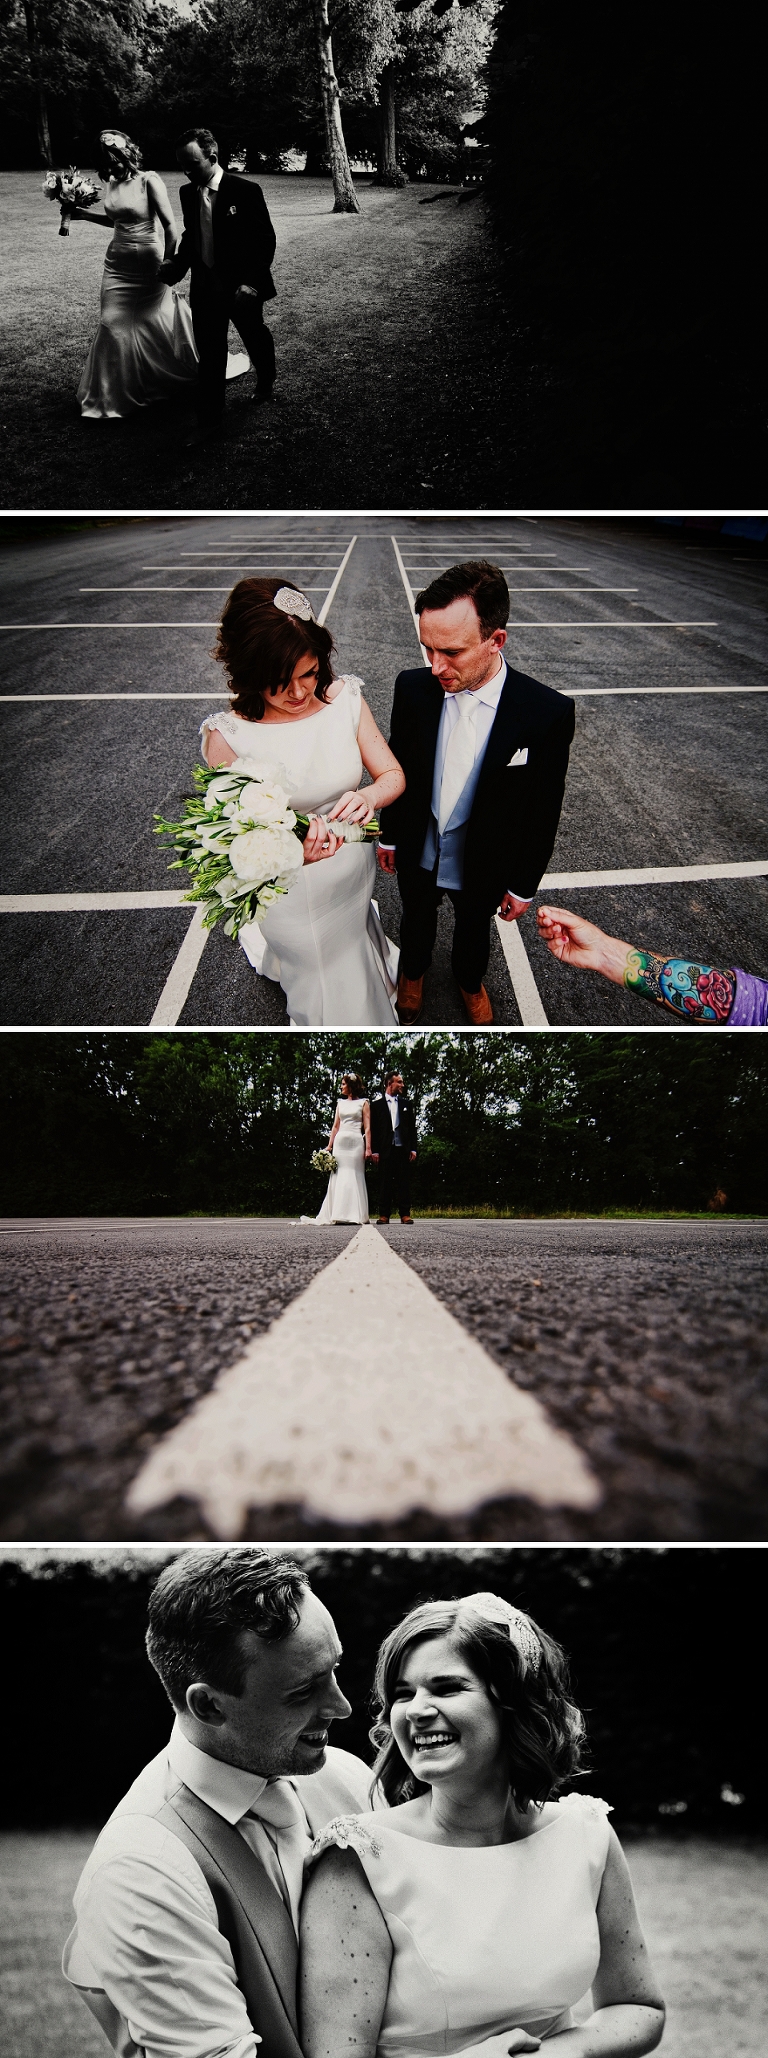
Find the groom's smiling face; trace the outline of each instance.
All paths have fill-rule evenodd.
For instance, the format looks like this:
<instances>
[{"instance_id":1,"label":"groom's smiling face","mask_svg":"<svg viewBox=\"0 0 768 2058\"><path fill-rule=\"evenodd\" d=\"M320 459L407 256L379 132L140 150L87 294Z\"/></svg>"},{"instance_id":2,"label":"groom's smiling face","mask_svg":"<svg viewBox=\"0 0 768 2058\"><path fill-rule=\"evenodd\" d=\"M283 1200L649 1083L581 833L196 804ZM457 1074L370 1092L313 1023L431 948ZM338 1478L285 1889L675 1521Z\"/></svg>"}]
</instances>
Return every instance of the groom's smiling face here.
<instances>
[{"instance_id":1,"label":"groom's smiling face","mask_svg":"<svg viewBox=\"0 0 768 2058\"><path fill-rule=\"evenodd\" d=\"M489 638L484 637L474 603L469 596L462 596L443 609L424 609L419 619L419 635L433 673L446 693L477 689L499 673L500 654L507 640L506 629L495 629Z\"/></svg>"},{"instance_id":2,"label":"groom's smiling face","mask_svg":"<svg viewBox=\"0 0 768 2058\"><path fill-rule=\"evenodd\" d=\"M188 1689L186 1708L178 1719L185 1734L209 1755L264 1777L309 1774L320 1769L324 1763L331 1721L348 1717L352 1708L338 1685L336 1674L342 1653L332 1618L316 1595L308 1591L301 1600L299 1625L283 1639L269 1644L250 1630L241 1631L237 1641L245 1664L244 1690L238 1696L198 1682Z\"/></svg>"}]
</instances>

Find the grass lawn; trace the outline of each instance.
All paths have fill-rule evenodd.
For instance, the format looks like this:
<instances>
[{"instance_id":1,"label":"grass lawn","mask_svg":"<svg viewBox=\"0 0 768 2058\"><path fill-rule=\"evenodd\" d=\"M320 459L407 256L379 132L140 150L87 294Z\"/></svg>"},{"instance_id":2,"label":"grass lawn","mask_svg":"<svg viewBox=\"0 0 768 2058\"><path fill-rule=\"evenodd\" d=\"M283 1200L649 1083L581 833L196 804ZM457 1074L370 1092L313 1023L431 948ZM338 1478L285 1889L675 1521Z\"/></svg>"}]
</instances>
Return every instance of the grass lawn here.
<instances>
[{"instance_id":1,"label":"grass lawn","mask_svg":"<svg viewBox=\"0 0 768 2058\"><path fill-rule=\"evenodd\" d=\"M634 1878L641 1916L670 2013L662 2049L666 2058L764 2058L768 1976L764 1964L764 1910L768 1888L768 1847L715 1842L696 1836L684 1839L626 1837L624 1841ZM30 1834L9 1832L2 1837L3 1915L3 1959L2 2046L4 2058L103 2058L108 2047L96 2025L59 1973L60 1950L71 1925L71 1894L93 1838L87 1831Z\"/></svg>"},{"instance_id":2,"label":"grass lawn","mask_svg":"<svg viewBox=\"0 0 768 2058\"><path fill-rule=\"evenodd\" d=\"M513 378L505 364L505 317L481 192L418 185L396 192L359 184L360 215L335 216L329 180L273 175L261 179L279 241L274 272L279 297L266 310L278 355L278 399L270 409L251 407L252 374L230 387L227 440L191 457L183 439L195 422L191 400L160 404L122 423L81 422L74 395L98 316L100 282L108 231L76 222L67 240L58 236L58 209L44 198L37 173L0 174L0 235L4 251L3 504L23 509L475 506L506 505L517 456L522 461L530 409L521 372ZM167 182L178 221L179 176L168 173Z\"/></svg>"}]
</instances>

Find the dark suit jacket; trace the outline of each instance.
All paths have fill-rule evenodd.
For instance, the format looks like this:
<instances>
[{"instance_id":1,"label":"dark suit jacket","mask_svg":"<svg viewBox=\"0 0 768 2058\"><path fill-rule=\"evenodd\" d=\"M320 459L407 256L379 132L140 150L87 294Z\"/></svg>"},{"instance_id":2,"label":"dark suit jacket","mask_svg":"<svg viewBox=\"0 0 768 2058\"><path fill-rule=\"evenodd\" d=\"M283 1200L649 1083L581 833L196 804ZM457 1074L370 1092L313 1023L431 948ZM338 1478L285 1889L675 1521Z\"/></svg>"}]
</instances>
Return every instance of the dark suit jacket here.
<instances>
[{"instance_id":1,"label":"dark suit jacket","mask_svg":"<svg viewBox=\"0 0 768 2058\"><path fill-rule=\"evenodd\" d=\"M275 298L276 292L270 269L276 246L276 238L262 190L258 185L240 176L225 172L211 203L216 276L224 290L232 295L243 284L256 288L263 299ZM179 195L184 225L180 245L165 275L174 284L192 268L194 289L195 272L202 267L199 197L198 189L191 184L181 186Z\"/></svg>"},{"instance_id":2,"label":"dark suit jacket","mask_svg":"<svg viewBox=\"0 0 768 2058\"><path fill-rule=\"evenodd\" d=\"M575 718L574 701L532 678L509 668L489 737L467 830L464 859L464 893L492 911L509 888L522 898L532 897L550 859L559 822ZM406 776L406 791L381 813L381 841L395 846L398 871L419 865L431 812L432 782L444 691L429 669L400 672L395 684L390 744ZM526 765L510 768L509 759L524 748L529 752Z\"/></svg>"},{"instance_id":3,"label":"dark suit jacket","mask_svg":"<svg viewBox=\"0 0 768 2058\"><path fill-rule=\"evenodd\" d=\"M381 1094L371 1100L371 1146L374 1153L385 1157L394 1147L394 1142L391 1118L385 1096ZM409 1153L417 1150L417 1140L415 1116L407 1096L403 1095L400 1101L400 1130L403 1148Z\"/></svg>"}]
</instances>

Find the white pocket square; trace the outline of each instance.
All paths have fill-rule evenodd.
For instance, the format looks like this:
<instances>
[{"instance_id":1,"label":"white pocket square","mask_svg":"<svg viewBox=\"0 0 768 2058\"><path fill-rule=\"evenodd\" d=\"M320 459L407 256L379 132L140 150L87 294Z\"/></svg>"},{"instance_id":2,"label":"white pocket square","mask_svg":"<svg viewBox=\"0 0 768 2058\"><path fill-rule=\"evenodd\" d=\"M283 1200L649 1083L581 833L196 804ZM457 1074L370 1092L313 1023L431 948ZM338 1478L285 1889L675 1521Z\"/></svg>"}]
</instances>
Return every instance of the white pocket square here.
<instances>
[{"instance_id":1,"label":"white pocket square","mask_svg":"<svg viewBox=\"0 0 768 2058\"><path fill-rule=\"evenodd\" d=\"M521 748L512 756L508 762L508 768L513 767L524 766L528 760L528 747Z\"/></svg>"}]
</instances>

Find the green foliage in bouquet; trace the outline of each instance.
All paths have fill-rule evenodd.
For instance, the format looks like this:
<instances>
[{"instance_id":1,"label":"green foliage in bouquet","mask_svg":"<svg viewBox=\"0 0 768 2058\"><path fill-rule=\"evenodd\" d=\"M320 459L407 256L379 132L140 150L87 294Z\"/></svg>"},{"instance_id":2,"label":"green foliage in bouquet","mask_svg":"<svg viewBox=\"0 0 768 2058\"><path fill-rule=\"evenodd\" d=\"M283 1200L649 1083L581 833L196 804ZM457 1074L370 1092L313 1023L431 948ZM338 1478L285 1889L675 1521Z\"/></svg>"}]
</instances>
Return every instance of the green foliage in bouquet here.
<instances>
[{"instance_id":1,"label":"green foliage in bouquet","mask_svg":"<svg viewBox=\"0 0 768 2058\"><path fill-rule=\"evenodd\" d=\"M310 818L291 809L287 790L288 774L280 764L237 758L227 769L196 766L193 773L196 794L185 800L183 820L171 822L156 814L156 834L171 838L177 854L169 869L187 869L195 883L184 899L206 903L204 926L211 927L224 917L225 933L235 939L244 925L262 920L270 906L295 883L304 862L301 847L310 827ZM332 830L346 842L372 841L379 833L376 819L364 825L346 822L332 823Z\"/></svg>"},{"instance_id":2,"label":"green foliage in bouquet","mask_svg":"<svg viewBox=\"0 0 768 2058\"><path fill-rule=\"evenodd\" d=\"M337 1172L337 1161L329 1150L320 1150L313 1153L309 1161L311 1168L327 1177Z\"/></svg>"}]
</instances>

